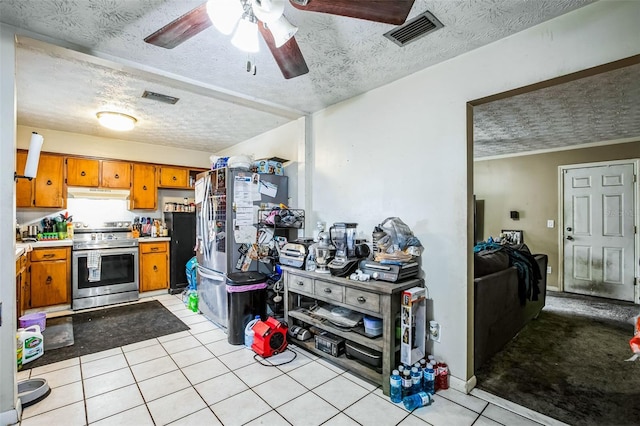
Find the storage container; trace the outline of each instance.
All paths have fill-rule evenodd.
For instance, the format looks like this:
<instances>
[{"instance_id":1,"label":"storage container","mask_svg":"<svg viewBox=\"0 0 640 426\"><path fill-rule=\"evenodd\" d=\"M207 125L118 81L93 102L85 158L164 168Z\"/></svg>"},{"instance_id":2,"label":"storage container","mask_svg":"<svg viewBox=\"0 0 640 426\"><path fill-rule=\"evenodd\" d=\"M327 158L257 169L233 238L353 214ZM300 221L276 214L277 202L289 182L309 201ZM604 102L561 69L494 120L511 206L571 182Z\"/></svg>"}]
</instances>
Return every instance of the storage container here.
<instances>
[{"instance_id":1,"label":"storage container","mask_svg":"<svg viewBox=\"0 0 640 426\"><path fill-rule=\"evenodd\" d=\"M383 324L382 319L377 318L364 315L363 319L365 331L366 334L372 336L378 336L382 335L382 328Z\"/></svg>"},{"instance_id":2,"label":"storage container","mask_svg":"<svg viewBox=\"0 0 640 426\"><path fill-rule=\"evenodd\" d=\"M45 330L46 322L46 312L38 312L24 315L19 318L19 328L25 329L33 325L38 325L41 332Z\"/></svg>"}]
</instances>

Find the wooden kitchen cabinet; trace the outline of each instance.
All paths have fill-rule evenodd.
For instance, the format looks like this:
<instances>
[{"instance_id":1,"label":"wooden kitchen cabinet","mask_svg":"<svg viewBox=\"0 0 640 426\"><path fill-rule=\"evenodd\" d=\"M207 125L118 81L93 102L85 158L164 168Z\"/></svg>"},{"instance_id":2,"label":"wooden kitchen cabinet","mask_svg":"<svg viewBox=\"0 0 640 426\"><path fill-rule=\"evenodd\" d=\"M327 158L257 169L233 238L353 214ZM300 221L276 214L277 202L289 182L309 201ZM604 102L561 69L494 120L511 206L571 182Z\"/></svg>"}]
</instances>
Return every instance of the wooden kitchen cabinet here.
<instances>
[{"instance_id":1,"label":"wooden kitchen cabinet","mask_svg":"<svg viewBox=\"0 0 640 426\"><path fill-rule=\"evenodd\" d=\"M131 186L131 174L132 164L128 162L116 161L108 161L102 161L102 169L101 173L100 186L106 188L110 188L129 189Z\"/></svg>"},{"instance_id":2,"label":"wooden kitchen cabinet","mask_svg":"<svg viewBox=\"0 0 640 426\"><path fill-rule=\"evenodd\" d=\"M28 255L25 253L20 256L16 261L16 318L19 319L30 306L30 278L28 269L29 265Z\"/></svg>"},{"instance_id":3,"label":"wooden kitchen cabinet","mask_svg":"<svg viewBox=\"0 0 640 426\"><path fill-rule=\"evenodd\" d=\"M133 168L132 187L130 197L130 209L157 209L156 167L151 165L139 164L134 164Z\"/></svg>"},{"instance_id":4,"label":"wooden kitchen cabinet","mask_svg":"<svg viewBox=\"0 0 640 426\"><path fill-rule=\"evenodd\" d=\"M100 171L100 164L99 160L87 159L81 158L69 157L64 161L66 162L67 178L67 184L71 186L96 187L99 185Z\"/></svg>"},{"instance_id":5,"label":"wooden kitchen cabinet","mask_svg":"<svg viewBox=\"0 0 640 426\"><path fill-rule=\"evenodd\" d=\"M159 178L159 187L178 188L189 188L189 170L185 168L170 167L166 167L162 166L164 167L160 167Z\"/></svg>"},{"instance_id":6,"label":"wooden kitchen cabinet","mask_svg":"<svg viewBox=\"0 0 640 426\"><path fill-rule=\"evenodd\" d=\"M169 288L169 242L163 242L140 243L139 246L140 256L139 254L140 263L139 267L140 275L139 279L140 285L140 292L165 289Z\"/></svg>"},{"instance_id":7,"label":"wooden kitchen cabinet","mask_svg":"<svg viewBox=\"0 0 640 426\"><path fill-rule=\"evenodd\" d=\"M36 178L31 180L25 179L18 179L16 186L16 207L33 207L56 208L66 208L66 192L64 182L64 157L57 155L41 154L40 156ZM27 151L17 151L16 171L20 174L23 173L27 158Z\"/></svg>"},{"instance_id":8,"label":"wooden kitchen cabinet","mask_svg":"<svg viewBox=\"0 0 640 426\"><path fill-rule=\"evenodd\" d=\"M36 248L30 254L30 308L37 308L70 303L71 263L71 251L70 247L57 247L55 248Z\"/></svg>"}]
</instances>

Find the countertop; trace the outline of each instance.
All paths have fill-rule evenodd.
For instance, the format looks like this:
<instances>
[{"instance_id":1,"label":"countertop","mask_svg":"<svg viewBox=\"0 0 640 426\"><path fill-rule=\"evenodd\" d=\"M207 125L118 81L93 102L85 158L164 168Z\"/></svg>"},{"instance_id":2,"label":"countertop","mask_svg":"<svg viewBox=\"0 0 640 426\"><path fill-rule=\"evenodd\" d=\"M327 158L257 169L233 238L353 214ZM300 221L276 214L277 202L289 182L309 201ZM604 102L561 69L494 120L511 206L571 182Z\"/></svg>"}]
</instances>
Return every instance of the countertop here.
<instances>
[{"instance_id":1,"label":"countertop","mask_svg":"<svg viewBox=\"0 0 640 426\"><path fill-rule=\"evenodd\" d=\"M171 237L140 237L142 238L138 238L138 242L141 243L150 242L154 242L171 241Z\"/></svg>"}]
</instances>

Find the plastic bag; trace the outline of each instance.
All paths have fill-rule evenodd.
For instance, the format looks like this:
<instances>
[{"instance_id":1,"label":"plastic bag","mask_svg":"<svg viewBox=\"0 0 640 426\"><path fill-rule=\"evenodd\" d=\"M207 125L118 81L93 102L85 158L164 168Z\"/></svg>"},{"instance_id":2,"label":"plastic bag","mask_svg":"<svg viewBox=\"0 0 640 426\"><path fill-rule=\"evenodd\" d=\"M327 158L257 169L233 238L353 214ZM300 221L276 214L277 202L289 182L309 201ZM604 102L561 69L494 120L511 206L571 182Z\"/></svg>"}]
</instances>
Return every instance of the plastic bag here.
<instances>
[{"instance_id":1,"label":"plastic bag","mask_svg":"<svg viewBox=\"0 0 640 426\"><path fill-rule=\"evenodd\" d=\"M423 248L419 240L413 234L410 228L398 217L391 217L386 219L380 224L380 228L387 234L378 240L377 244L379 251L390 254L399 251L403 251L413 256L420 256Z\"/></svg>"}]
</instances>

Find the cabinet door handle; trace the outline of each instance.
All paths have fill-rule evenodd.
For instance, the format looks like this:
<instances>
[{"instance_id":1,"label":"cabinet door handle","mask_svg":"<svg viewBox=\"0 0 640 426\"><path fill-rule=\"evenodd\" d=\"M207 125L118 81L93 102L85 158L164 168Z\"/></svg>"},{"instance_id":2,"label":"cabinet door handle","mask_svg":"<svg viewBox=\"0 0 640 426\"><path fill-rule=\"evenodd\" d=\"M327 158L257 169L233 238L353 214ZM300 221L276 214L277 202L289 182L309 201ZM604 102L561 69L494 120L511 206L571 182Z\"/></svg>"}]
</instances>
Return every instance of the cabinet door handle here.
<instances>
[{"instance_id":1,"label":"cabinet door handle","mask_svg":"<svg viewBox=\"0 0 640 426\"><path fill-rule=\"evenodd\" d=\"M147 186L145 185L144 184L142 189L144 190L147 190Z\"/></svg>"},{"instance_id":2,"label":"cabinet door handle","mask_svg":"<svg viewBox=\"0 0 640 426\"><path fill-rule=\"evenodd\" d=\"M52 281L52 277L50 276L48 276L46 280L46 285L50 285Z\"/></svg>"},{"instance_id":3,"label":"cabinet door handle","mask_svg":"<svg viewBox=\"0 0 640 426\"><path fill-rule=\"evenodd\" d=\"M48 253L50 254L45 254L44 253L43 258L52 258L56 255L52 253Z\"/></svg>"},{"instance_id":4,"label":"cabinet door handle","mask_svg":"<svg viewBox=\"0 0 640 426\"><path fill-rule=\"evenodd\" d=\"M119 179L119 174L115 174L114 178L117 179Z\"/></svg>"},{"instance_id":5,"label":"cabinet door handle","mask_svg":"<svg viewBox=\"0 0 640 426\"><path fill-rule=\"evenodd\" d=\"M302 281L297 281L297 282L296 284L300 286L303 286L304 284L304 282Z\"/></svg>"},{"instance_id":6,"label":"cabinet door handle","mask_svg":"<svg viewBox=\"0 0 640 426\"><path fill-rule=\"evenodd\" d=\"M366 302L366 298L365 298L361 296L360 295L357 299L358 302L360 303L364 303Z\"/></svg>"},{"instance_id":7,"label":"cabinet door handle","mask_svg":"<svg viewBox=\"0 0 640 426\"><path fill-rule=\"evenodd\" d=\"M86 175L85 171L81 171L80 175L84 177L85 175L86 177Z\"/></svg>"},{"instance_id":8,"label":"cabinet door handle","mask_svg":"<svg viewBox=\"0 0 640 426\"><path fill-rule=\"evenodd\" d=\"M323 292L324 290L324 292L329 294L330 293L333 291L329 288L324 288Z\"/></svg>"},{"instance_id":9,"label":"cabinet door handle","mask_svg":"<svg viewBox=\"0 0 640 426\"><path fill-rule=\"evenodd\" d=\"M158 268L155 264L153 267L154 272L155 271L159 270L158 269Z\"/></svg>"},{"instance_id":10,"label":"cabinet door handle","mask_svg":"<svg viewBox=\"0 0 640 426\"><path fill-rule=\"evenodd\" d=\"M52 186L52 181L51 180L47 180L46 184L50 186L51 184Z\"/></svg>"}]
</instances>

